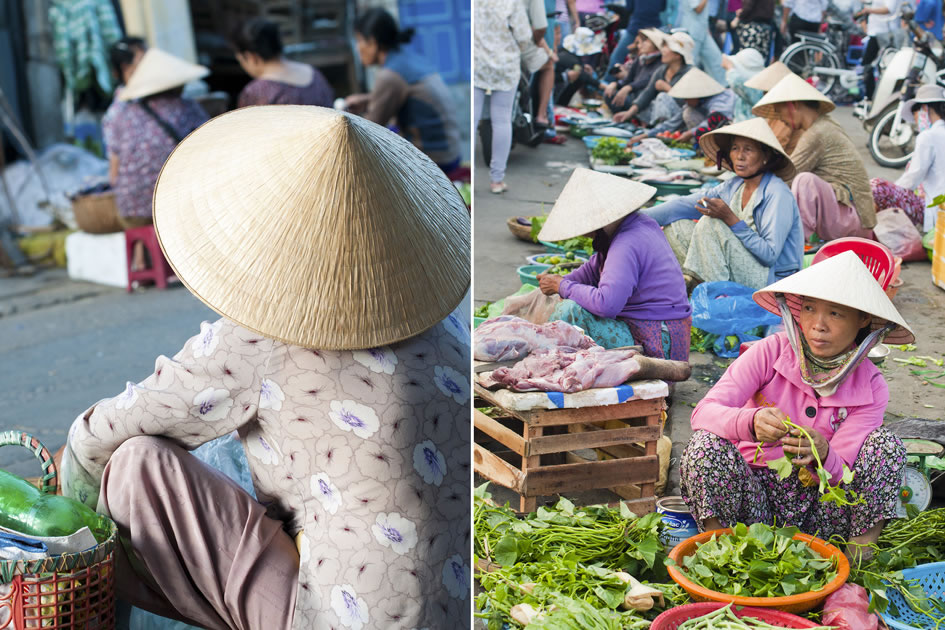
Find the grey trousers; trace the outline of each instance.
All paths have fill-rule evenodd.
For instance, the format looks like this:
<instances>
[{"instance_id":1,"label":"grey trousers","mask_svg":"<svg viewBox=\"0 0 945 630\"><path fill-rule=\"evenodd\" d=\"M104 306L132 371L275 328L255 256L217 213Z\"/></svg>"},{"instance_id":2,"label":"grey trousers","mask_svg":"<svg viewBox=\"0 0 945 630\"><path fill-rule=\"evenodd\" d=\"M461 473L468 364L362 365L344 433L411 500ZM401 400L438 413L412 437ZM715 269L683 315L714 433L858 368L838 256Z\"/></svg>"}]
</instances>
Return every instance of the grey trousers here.
<instances>
[{"instance_id":1,"label":"grey trousers","mask_svg":"<svg viewBox=\"0 0 945 630\"><path fill-rule=\"evenodd\" d=\"M109 514L117 524L122 543L115 553L117 596L142 609L198 626L217 629L288 629L292 627L300 560L294 543L278 521L266 516L265 508L223 474L211 468L167 439L142 435L126 441L114 452L104 472L98 510Z\"/></svg>"},{"instance_id":2,"label":"grey trousers","mask_svg":"<svg viewBox=\"0 0 945 630\"><path fill-rule=\"evenodd\" d=\"M511 118L516 89L505 91L492 90L490 94L490 116L492 128L492 141L490 167L490 178L493 183L503 182L509 153L511 148L512 132L512 123ZM474 129L478 129L486 94L485 90L478 88L474 88L474 109L475 125Z\"/></svg>"}]
</instances>

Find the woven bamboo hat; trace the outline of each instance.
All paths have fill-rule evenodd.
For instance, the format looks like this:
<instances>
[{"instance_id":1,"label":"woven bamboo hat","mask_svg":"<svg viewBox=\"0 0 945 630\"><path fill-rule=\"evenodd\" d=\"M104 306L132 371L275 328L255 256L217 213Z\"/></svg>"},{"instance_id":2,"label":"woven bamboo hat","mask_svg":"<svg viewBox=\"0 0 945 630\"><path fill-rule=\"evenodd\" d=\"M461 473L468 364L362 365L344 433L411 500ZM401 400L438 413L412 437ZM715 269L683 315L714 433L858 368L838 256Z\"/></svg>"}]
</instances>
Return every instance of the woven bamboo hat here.
<instances>
[{"instance_id":1,"label":"woven bamboo hat","mask_svg":"<svg viewBox=\"0 0 945 630\"><path fill-rule=\"evenodd\" d=\"M804 101L816 103L820 114L825 114L834 110L835 106L833 102L799 76L792 73L783 78L755 104L751 111L757 116L775 119L779 118L775 105L781 103Z\"/></svg>"},{"instance_id":2,"label":"woven bamboo hat","mask_svg":"<svg viewBox=\"0 0 945 630\"><path fill-rule=\"evenodd\" d=\"M700 69L694 67L688 70L670 90L668 94L673 98L682 99L696 99L707 98L722 93L726 88Z\"/></svg>"},{"instance_id":3,"label":"woven bamboo hat","mask_svg":"<svg viewBox=\"0 0 945 630\"><path fill-rule=\"evenodd\" d=\"M667 34L661 30L656 28L644 28L638 32L648 39L659 49L665 41Z\"/></svg>"},{"instance_id":4,"label":"woven bamboo hat","mask_svg":"<svg viewBox=\"0 0 945 630\"><path fill-rule=\"evenodd\" d=\"M754 293L753 298L761 307L780 316L775 294L782 293L794 317L798 319L803 296L809 297L855 308L872 316L872 329L876 330L891 322L897 325L886 337L886 342L894 344L911 343L915 338L913 333L874 277L856 254L851 251L846 251L811 266Z\"/></svg>"},{"instance_id":5,"label":"woven bamboo hat","mask_svg":"<svg viewBox=\"0 0 945 630\"><path fill-rule=\"evenodd\" d=\"M783 180L792 179L796 172L796 168L764 118L753 118L748 120L728 125L705 134L700 139L699 143L706 157L718 164L718 154L721 144L730 142L732 138L736 136L750 139L769 147L781 158L773 164L772 172ZM733 171L730 165L723 162L723 167Z\"/></svg>"},{"instance_id":6,"label":"woven bamboo hat","mask_svg":"<svg viewBox=\"0 0 945 630\"><path fill-rule=\"evenodd\" d=\"M445 318L461 302L470 282L470 216L461 197L437 166L408 141L361 117L313 106L278 105L243 108L212 119L185 138L164 164L154 192L154 224L161 246L178 277L192 293L221 315L270 338L313 349L339 350L377 347L417 335Z\"/></svg>"},{"instance_id":7,"label":"woven bamboo hat","mask_svg":"<svg viewBox=\"0 0 945 630\"><path fill-rule=\"evenodd\" d=\"M624 217L638 209L656 193L656 188L624 178L583 168L576 168L556 201L548 218L539 234L539 240L559 241L590 233Z\"/></svg>"},{"instance_id":8,"label":"woven bamboo hat","mask_svg":"<svg viewBox=\"0 0 945 630\"><path fill-rule=\"evenodd\" d=\"M779 81L789 74L793 74L791 70L786 65L779 61L775 61L750 79L743 83L746 87L760 90L766 92L770 91Z\"/></svg>"},{"instance_id":9,"label":"woven bamboo hat","mask_svg":"<svg viewBox=\"0 0 945 630\"><path fill-rule=\"evenodd\" d=\"M201 65L194 64L156 48L149 48L144 54L133 72L131 77L119 96L119 100L126 101L141 98L182 86L190 82L205 77L210 73L209 69Z\"/></svg>"}]
</instances>

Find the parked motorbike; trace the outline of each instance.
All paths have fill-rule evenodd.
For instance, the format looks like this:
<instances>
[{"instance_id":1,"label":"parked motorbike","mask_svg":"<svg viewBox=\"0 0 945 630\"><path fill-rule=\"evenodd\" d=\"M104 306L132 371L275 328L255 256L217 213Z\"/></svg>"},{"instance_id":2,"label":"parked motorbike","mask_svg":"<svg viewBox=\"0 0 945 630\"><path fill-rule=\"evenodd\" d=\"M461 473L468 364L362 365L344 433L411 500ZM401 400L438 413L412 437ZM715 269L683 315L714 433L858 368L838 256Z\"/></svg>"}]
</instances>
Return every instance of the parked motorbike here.
<instances>
[{"instance_id":1,"label":"parked motorbike","mask_svg":"<svg viewBox=\"0 0 945 630\"><path fill-rule=\"evenodd\" d=\"M906 101L914 97L916 89L922 84L935 83L945 86L945 50L940 42L919 26L914 20L914 11L909 7L903 7L903 18L914 38L912 47L902 47L892 55L881 75L874 94L872 106L864 120L864 127L870 132L869 149L872 157L881 166L892 168L902 168L907 164L915 148L916 129L902 117L901 108Z\"/></svg>"}]
</instances>

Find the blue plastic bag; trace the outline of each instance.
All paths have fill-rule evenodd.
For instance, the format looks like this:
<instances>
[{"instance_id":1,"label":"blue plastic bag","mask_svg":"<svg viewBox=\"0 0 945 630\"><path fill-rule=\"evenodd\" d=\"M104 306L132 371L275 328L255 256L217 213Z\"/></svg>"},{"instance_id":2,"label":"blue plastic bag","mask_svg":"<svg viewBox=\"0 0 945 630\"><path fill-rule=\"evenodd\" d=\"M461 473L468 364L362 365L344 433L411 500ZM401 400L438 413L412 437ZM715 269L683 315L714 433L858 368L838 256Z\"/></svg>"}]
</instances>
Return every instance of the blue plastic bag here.
<instances>
[{"instance_id":1,"label":"blue plastic bag","mask_svg":"<svg viewBox=\"0 0 945 630\"><path fill-rule=\"evenodd\" d=\"M752 298L753 289L733 282L705 282L696 286L691 295L693 326L709 333L719 335L713 346L713 351L717 356L730 358L738 356L740 343L747 341L756 340L761 337L749 333L754 329L779 323L781 318L760 307ZM725 337L735 335L740 342L730 349L725 347Z\"/></svg>"}]
</instances>

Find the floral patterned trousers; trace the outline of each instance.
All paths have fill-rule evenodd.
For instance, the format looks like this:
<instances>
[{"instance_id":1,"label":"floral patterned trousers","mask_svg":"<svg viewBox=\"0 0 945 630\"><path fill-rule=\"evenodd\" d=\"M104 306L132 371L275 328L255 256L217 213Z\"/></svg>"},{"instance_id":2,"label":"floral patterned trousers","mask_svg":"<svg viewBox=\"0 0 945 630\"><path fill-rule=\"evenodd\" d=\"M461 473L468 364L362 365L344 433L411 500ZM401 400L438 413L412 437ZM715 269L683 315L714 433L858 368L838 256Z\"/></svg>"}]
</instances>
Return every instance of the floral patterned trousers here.
<instances>
[{"instance_id":1,"label":"floral patterned trousers","mask_svg":"<svg viewBox=\"0 0 945 630\"><path fill-rule=\"evenodd\" d=\"M681 461L681 494L701 530L703 520L714 516L725 526L740 522L748 524L758 522L797 526L804 532L826 539L834 535L847 539L862 534L881 520L895 518L907 452L899 438L885 428L878 428L868 435L853 466L854 480L843 488L853 491L864 499L865 503L849 507L819 502L818 486L804 487L795 473L782 481L776 472L766 467L750 467L739 451L730 441L705 430L696 431L686 448Z\"/></svg>"}]
</instances>

